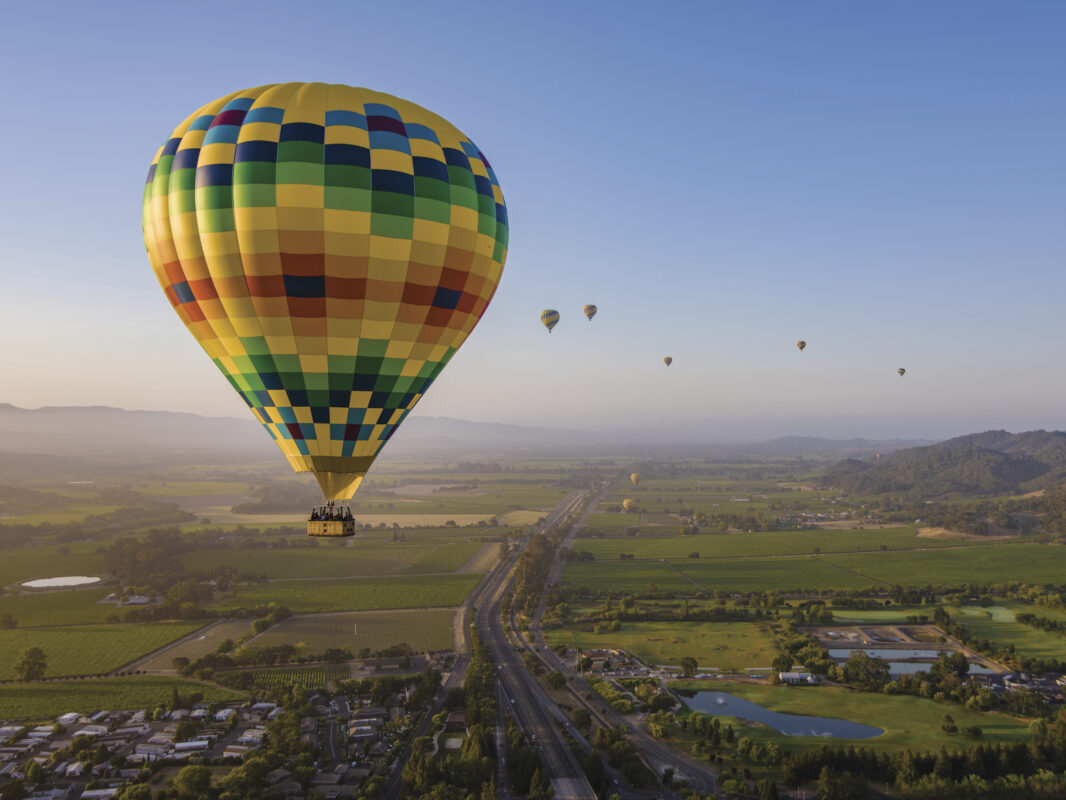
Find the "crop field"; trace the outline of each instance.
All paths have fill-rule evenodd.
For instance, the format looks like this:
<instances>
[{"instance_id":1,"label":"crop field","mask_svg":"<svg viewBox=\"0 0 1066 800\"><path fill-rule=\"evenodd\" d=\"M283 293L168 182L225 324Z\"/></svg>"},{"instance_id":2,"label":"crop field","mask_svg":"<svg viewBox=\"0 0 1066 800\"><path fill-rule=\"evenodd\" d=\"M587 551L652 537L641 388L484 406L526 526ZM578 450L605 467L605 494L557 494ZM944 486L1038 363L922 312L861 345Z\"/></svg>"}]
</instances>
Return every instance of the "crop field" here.
<instances>
[{"instance_id":1,"label":"crop field","mask_svg":"<svg viewBox=\"0 0 1066 800\"><path fill-rule=\"evenodd\" d=\"M329 683L339 680L347 680L350 676L350 668L346 665L319 665L255 671L253 679L255 686L262 689L268 689L290 685L302 690L309 690L323 688L328 688Z\"/></svg>"},{"instance_id":2,"label":"crop field","mask_svg":"<svg viewBox=\"0 0 1066 800\"><path fill-rule=\"evenodd\" d=\"M116 510L119 506L90 503L76 503L64 506L60 509L29 514L13 515L2 520L0 524L22 524L37 525L45 523L58 524L83 521L89 515L103 514Z\"/></svg>"},{"instance_id":3,"label":"crop field","mask_svg":"<svg viewBox=\"0 0 1066 800\"><path fill-rule=\"evenodd\" d=\"M220 702L243 699L242 693L207 684L158 676L138 676L133 677L88 679L26 684L22 683L0 684L0 707L5 718L29 720L50 720L66 712L88 712L102 709L123 710L149 708L170 701L174 687L184 694L200 693L207 702Z\"/></svg>"},{"instance_id":4,"label":"crop field","mask_svg":"<svg viewBox=\"0 0 1066 800\"><path fill-rule=\"evenodd\" d=\"M403 572L409 574L416 574L446 572L454 572L462 567L482 549L484 541L477 541L454 542L434 546L405 568Z\"/></svg>"},{"instance_id":5,"label":"crop field","mask_svg":"<svg viewBox=\"0 0 1066 800\"><path fill-rule=\"evenodd\" d=\"M399 572L432 550L433 545L426 543L407 542L383 543L377 537L371 542L359 538L322 540L318 547L268 548L241 548L203 551L186 555L181 559L185 569L195 573L208 573L222 565L233 565L247 571L264 574L273 579L312 578L334 578L388 574Z\"/></svg>"},{"instance_id":6,"label":"crop field","mask_svg":"<svg viewBox=\"0 0 1066 800\"><path fill-rule=\"evenodd\" d=\"M58 554L53 551L34 548L7 553L0 555L0 586L36 579L78 575L98 576L104 565L103 555L72 553L68 555Z\"/></svg>"},{"instance_id":7,"label":"crop field","mask_svg":"<svg viewBox=\"0 0 1066 800\"><path fill-rule=\"evenodd\" d=\"M860 572L886 584L915 585L958 585L966 583L996 583L1023 580L1030 583L1060 583L1066 571L1066 547L1031 543L1017 543L986 546L941 548L905 553L888 553L826 556L825 560L842 567Z\"/></svg>"},{"instance_id":8,"label":"crop field","mask_svg":"<svg viewBox=\"0 0 1066 800\"><path fill-rule=\"evenodd\" d=\"M574 549L588 551L598 559L610 560L617 559L620 553L632 553L636 559L683 559L696 551L704 558L793 555L807 555L819 550L823 553L846 553L858 551L902 550L922 548L950 546L958 542L918 538L913 527L861 530L814 530L758 532L739 534L708 534L647 538L641 537L583 538L576 540Z\"/></svg>"},{"instance_id":9,"label":"crop field","mask_svg":"<svg viewBox=\"0 0 1066 800\"><path fill-rule=\"evenodd\" d=\"M481 578L476 573L426 576L402 576L375 578L276 581L266 584L243 584L237 587L235 596L218 604L221 609L244 607L273 603L285 606L295 613L312 613L336 611L375 610L398 608L447 607L459 606Z\"/></svg>"},{"instance_id":10,"label":"crop field","mask_svg":"<svg viewBox=\"0 0 1066 800\"><path fill-rule=\"evenodd\" d=\"M947 705L919 697L860 692L841 687L826 686L798 688L722 681L674 682L674 688L685 687L700 690L723 691L759 704L774 711L783 713L841 718L881 728L886 732L874 738L853 740L824 737L789 737L762 725L747 727L745 723L730 717L722 718L742 729L743 735L762 744L772 741L789 750L805 750L833 744L853 744L880 752L893 752L908 748L918 751L936 751L943 745L954 751L979 745L960 734L944 734L940 728L942 716L949 712L960 729L975 725L983 730L983 742L1018 742L1028 737L1028 721L994 713L974 712L956 704Z\"/></svg>"},{"instance_id":11,"label":"crop field","mask_svg":"<svg viewBox=\"0 0 1066 800\"><path fill-rule=\"evenodd\" d=\"M924 615L932 618L934 606L905 606L894 605L881 609L844 609L831 607L835 623L852 624L865 624L869 623L884 624L900 623L905 624L908 616L919 616Z\"/></svg>"},{"instance_id":12,"label":"crop field","mask_svg":"<svg viewBox=\"0 0 1066 800\"><path fill-rule=\"evenodd\" d=\"M110 592L112 588L92 588L86 589L40 593L25 593L18 595L0 595L0 615L9 614L17 621L19 627L24 628L63 625L80 625L106 622L110 615L121 615L127 610L111 604L101 604L97 602Z\"/></svg>"},{"instance_id":13,"label":"crop field","mask_svg":"<svg viewBox=\"0 0 1066 800\"><path fill-rule=\"evenodd\" d=\"M669 565L652 561L576 562L572 561L565 566L562 582L567 585L577 587L583 586L593 591L607 591L617 594L645 592L651 583L664 592L694 593L702 590Z\"/></svg>"},{"instance_id":14,"label":"crop field","mask_svg":"<svg viewBox=\"0 0 1066 800\"><path fill-rule=\"evenodd\" d=\"M599 633L572 626L545 631L545 639L554 645L559 644L586 649L607 647L626 649L648 664L678 666L683 657L694 656L701 670L741 671L747 668L768 668L780 652L768 624L751 622L622 622L620 631Z\"/></svg>"},{"instance_id":15,"label":"crop field","mask_svg":"<svg viewBox=\"0 0 1066 800\"><path fill-rule=\"evenodd\" d=\"M873 580L837 567L819 557L782 557L766 559L748 558L732 560L688 560L684 563L676 562L681 570L709 590L718 589L741 592L763 590L788 591L792 590L801 591L825 589L863 588L875 584Z\"/></svg>"},{"instance_id":16,"label":"crop field","mask_svg":"<svg viewBox=\"0 0 1066 800\"><path fill-rule=\"evenodd\" d=\"M1005 647L1013 644L1020 656L1033 658L1066 660L1066 637L1019 623L1014 619L1014 612L1026 612L1047 618L1061 619L1061 612L1056 615L1054 610L1022 604L1006 603L1002 606L988 607L965 606L961 607L947 607L950 614L961 622L977 637L986 638L996 646Z\"/></svg>"},{"instance_id":17,"label":"crop field","mask_svg":"<svg viewBox=\"0 0 1066 800\"><path fill-rule=\"evenodd\" d=\"M10 630L0 631L0 680L14 680L15 666L26 649L36 646L43 651L47 659L46 677L58 677L106 673L129 662L201 627L202 622L173 622L165 623L114 624Z\"/></svg>"},{"instance_id":18,"label":"crop field","mask_svg":"<svg viewBox=\"0 0 1066 800\"><path fill-rule=\"evenodd\" d=\"M181 641L175 641L173 645L158 651L149 659L140 663L137 668L147 671L173 671L172 661L181 655L192 661L213 651L226 639L237 640L242 636L251 631L251 621L245 618L237 620L221 620L208 624L198 631L194 637Z\"/></svg>"},{"instance_id":19,"label":"crop field","mask_svg":"<svg viewBox=\"0 0 1066 800\"><path fill-rule=\"evenodd\" d=\"M410 611L348 612L292 616L248 642L249 647L269 647L284 644L306 644L308 653L319 654L330 648L349 647L355 655L364 647L378 651L404 642L417 652L450 649L453 643L452 628L454 610L446 608Z\"/></svg>"}]
</instances>

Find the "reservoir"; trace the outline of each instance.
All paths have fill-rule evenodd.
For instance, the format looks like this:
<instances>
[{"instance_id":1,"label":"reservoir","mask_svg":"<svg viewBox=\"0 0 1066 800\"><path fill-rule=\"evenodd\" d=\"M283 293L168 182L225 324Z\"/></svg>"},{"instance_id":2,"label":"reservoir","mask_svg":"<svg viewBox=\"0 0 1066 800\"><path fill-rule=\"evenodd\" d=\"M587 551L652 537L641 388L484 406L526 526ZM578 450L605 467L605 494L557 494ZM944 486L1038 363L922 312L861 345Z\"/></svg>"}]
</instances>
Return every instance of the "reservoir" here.
<instances>
[{"instance_id":1,"label":"reservoir","mask_svg":"<svg viewBox=\"0 0 1066 800\"><path fill-rule=\"evenodd\" d=\"M98 577L82 576L67 576L61 577L33 580L22 583L22 587L34 589L39 588L61 588L87 585L99 582L101 579Z\"/></svg>"},{"instance_id":2,"label":"reservoir","mask_svg":"<svg viewBox=\"0 0 1066 800\"><path fill-rule=\"evenodd\" d=\"M788 714L771 711L758 704L724 692L712 691L699 691L691 698L682 699L693 710L716 716L730 716L761 723L789 736L816 736L855 739L862 739L875 737L883 733L883 729L847 720L822 717ZM818 692L816 688L794 690Z\"/></svg>"}]
</instances>

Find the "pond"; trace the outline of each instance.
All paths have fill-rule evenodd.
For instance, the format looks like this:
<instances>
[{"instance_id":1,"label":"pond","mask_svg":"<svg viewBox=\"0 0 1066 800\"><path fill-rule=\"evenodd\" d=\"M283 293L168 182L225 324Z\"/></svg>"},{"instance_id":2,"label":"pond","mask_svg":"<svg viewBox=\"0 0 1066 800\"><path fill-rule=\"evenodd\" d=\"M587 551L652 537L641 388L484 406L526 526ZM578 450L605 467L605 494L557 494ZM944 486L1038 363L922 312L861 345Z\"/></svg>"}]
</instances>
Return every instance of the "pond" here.
<instances>
[{"instance_id":1,"label":"pond","mask_svg":"<svg viewBox=\"0 0 1066 800\"><path fill-rule=\"evenodd\" d=\"M883 733L883 729L847 720L823 717L788 714L771 711L754 702L736 697L728 693L715 691L699 691L691 698L684 698L684 702L692 709L714 716L731 716L764 724L784 734L791 736L814 736L856 739L873 738ZM818 688L803 688L795 690L817 692Z\"/></svg>"},{"instance_id":2,"label":"pond","mask_svg":"<svg viewBox=\"0 0 1066 800\"><path fill-rule=\"evenodd\" d=\"M100 582L101 578L97 577L83 576L67 576L51 578L31 580L21 584L22 587L34 589L39 588L60 588L86 585Z\"/></svg>"}]
</instances>

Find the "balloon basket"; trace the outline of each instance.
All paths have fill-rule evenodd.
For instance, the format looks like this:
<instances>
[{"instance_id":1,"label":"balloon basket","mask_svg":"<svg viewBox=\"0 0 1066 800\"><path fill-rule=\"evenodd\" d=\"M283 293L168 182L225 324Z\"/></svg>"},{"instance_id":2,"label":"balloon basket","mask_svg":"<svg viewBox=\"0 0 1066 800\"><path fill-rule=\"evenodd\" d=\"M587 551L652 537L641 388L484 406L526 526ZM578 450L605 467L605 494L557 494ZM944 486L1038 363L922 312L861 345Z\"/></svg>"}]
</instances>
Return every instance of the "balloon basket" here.
<instances>
[{"instance_id":1,"label":"balloon basket","mask_svg":"<svg viewBox=\"0 0 1066 800\"><path fill-rule=\"evenodd\" d=\"M333 501L329 501L327 506L315 509L311 514L307 524L307 536L340 537L353 536L355 532L355 521L349 509L336 507Z\"/></svg>"}]
</instances>

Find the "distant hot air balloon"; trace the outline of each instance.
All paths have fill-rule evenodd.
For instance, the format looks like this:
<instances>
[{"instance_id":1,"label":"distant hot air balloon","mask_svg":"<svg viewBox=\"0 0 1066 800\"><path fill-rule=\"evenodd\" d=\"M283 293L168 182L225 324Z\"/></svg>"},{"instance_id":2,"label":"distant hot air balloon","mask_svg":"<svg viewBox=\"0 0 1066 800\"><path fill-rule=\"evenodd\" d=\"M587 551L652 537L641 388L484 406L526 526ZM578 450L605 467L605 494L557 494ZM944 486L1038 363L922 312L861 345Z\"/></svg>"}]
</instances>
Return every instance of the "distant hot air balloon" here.
<instances>
[{"instance_id":1,"label":"distant hot air balloon","mask_svg":"<svg viewBox=\"0 0 1066 800\"><path fill-rule=\"evenodd\" d=\"M288 83L262 86L229 94L196 110L176 128L153 158L143 197L143 233L151 266L179 317L265 427L296 471L313 473L328 501L349 499L388 440L474 328L489 303L503 270L508 238L507 212L497 179L479 147L446 120L411 102L366 89L340 85Z\"/></svg>"},{"instance_id":2,"label":"distant hot air balloon","mask_svg":"<svg viewBox=\"0 0 1066 800\"><path fill-rule=\"evenodd\" d=\"M643 476L639 473L633 472L630 477L632 482L634 486L639 486Z\"/></svg>"},{"instance_id":3,"label":"distant hot air balloon","mask_svg":"<svg viewBox=\"0 0 1066 800\"><path fill-rule=\"evenodd\" d=\"M801 352L806 348L807 344L804 340L801 340L796 343L796 345Z\"/></svg>"},{"instance_id":4,"label":"distant hot air balloon","mask_svg":"<svg viewBox=\"0 0 1066 800\"><path fill-rule=\"evenodd\" d=\"M545 309L540 316L541 321L550 333L559 321L560 316L558 311L551 309Z\"/></svg>"},{"instance_id":5,"label":"distant hot air balloon","mask_svg":"<svg viewBox=\"0 0 1066 800\"><path fill-rule=\"evenodd\" d=\"M635 500L627 498L622 501L623 510L627 513L636 508L637 504Z\"/></svg>"},{"instance_id":6,"label":"distant hot air balloon","mask_svg":"<svg viewBox=\"0 0 1066 800\"><path fill-rule=\"evenodd\" d=\"M906 371L905 368L899 368L897 371L900 376L904 375Z\"/></svg>"},{"instance_id":7,"label":"distant hot air balloon","mask_svg":"<svg viewBox=\"0 0 1066 800\"><path fill-rule=\"evenodd\" d=\"M671 365L673 360L671 356L665 356L663 360L666 366L670 366Z\"/></svg>"},{"instance_id":8,"label":"distant hot air balloon","mask_svg":"<svg viewBox=\"0 0 1066 800\"><path fill-rule=\"evenodd\" d=\"M876 456L876 458L879 462L882 458L882 454L881 453L877 453Z\"/></svg>"},{"instance_id":9,"label":"distant hot air balloon","mask_svg":"<svg viewBox=\"0 0 1066 800\"><path fill-rule=\"evenodd\" d=\"M585 314L590 322L596 314L598 309L596 305L590 304L585 305L583 310Z\"/></svg>"}]
</instances>

